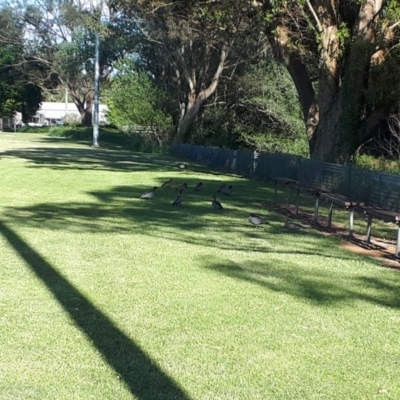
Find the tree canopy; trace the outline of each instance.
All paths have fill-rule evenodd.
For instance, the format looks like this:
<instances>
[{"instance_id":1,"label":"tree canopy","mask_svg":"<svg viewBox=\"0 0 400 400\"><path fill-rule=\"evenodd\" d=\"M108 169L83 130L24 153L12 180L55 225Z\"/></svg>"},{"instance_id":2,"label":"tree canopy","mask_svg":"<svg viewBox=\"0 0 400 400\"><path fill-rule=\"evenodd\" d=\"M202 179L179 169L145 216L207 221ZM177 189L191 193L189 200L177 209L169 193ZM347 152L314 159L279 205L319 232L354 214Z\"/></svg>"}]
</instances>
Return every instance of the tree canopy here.
<instances>
[{"instance_id":1,"label":"tree canopy","mask_svg":"<svg viewBox=\"0 0 400 400\"><path fill-rule=\"evenodd\" d=\"M20 43L23 33L22 27L19 25L15 15L11 9L2 9L0 12L0 37L9 38L9 41L4 40L0 40L0 116L12 117L17 111L22 113L23 121L34 115L39 107L42 100L42 92L35 82L30 79L30 73L33 69L37 69L37 65L25 65L22 55L23 53L23 48Z\"/></svg>"},{"instance_id":2,"label":"tree canopy","mask_svg":"<svg viewBox=\"0 0 400 400\"><path fill-rule=\"evenodd\" d=\"M168 98L168 114L172 115L176 130L174 142L196 141L192 134L199 134L199 127L214 126L212 135L222 135L221 127L250 147L272 148L261 141L272 143L274 136L297 143L300 133L307 140L310 157L327 161L347 161L361 148L378 134L379 128L388 123L390 115L398 111L400 100L400 80L392 78L400 73L400 3L396 0L223 0L208 1L188 0L109 0L99 3L45 0L41 2L27 3L9 4L8 10L18 16L9 31L20 29L18 35L7 34L3 28L0 33L2 44L20 46L23 62L35 66L28 71L32 83L42 88L66 85L86 124L90 124L93 98L93 60L95 31L101 34L101 72L103 87L109 85L109 76L115 69L115 62L125 56L135 59L136 73L128 83L150 91L157 90ZM304 123L302 134L299 127L299 109ZM114 93L124 94L115 81ZM263 70L259 68L261 60L267 64ZM120 104L116 94L112 104ZM219 124L224 118L229 119L225 124ZM277 60L286 70L276 66Z\"/></svg>"},{"instance_id":3,"label":"tree canopy","mask_svg":"<svg viewBox=\"0 0 400 400\"><path fill-rule=\"evenodd\" d=\"M136 132L145 131L154 138L160 147L168 140L172 129L172 118L165 110L168 100L166 94L160 89L156 87L146 73L138 71L136 67L135 62L128 58L120 60L116 67L118 71L112 78L110 89L104 93L104 98L109 109L108 119L113 124L127 132Z\"/></svg>"},{"instance_id":4,"label":"tree canopy","mask_svg":"<svg viewBox=\"0 0 400 400\"><path fill-rule=\"evenodd\" d=\"M392 74L399 62L400 14L400 3L396 0L334 0L329 2L322 0L285 1L281 0L269 1L265 0L256 2L265 22L265 30L274 49L276 56L288 69L296 86L306 125L311 157L333 162L351 156L359 146L371 137L379 123L387 117L399 100L399 80L392 81L390 87L387 73Z\"/></svg>"}]
</instances>

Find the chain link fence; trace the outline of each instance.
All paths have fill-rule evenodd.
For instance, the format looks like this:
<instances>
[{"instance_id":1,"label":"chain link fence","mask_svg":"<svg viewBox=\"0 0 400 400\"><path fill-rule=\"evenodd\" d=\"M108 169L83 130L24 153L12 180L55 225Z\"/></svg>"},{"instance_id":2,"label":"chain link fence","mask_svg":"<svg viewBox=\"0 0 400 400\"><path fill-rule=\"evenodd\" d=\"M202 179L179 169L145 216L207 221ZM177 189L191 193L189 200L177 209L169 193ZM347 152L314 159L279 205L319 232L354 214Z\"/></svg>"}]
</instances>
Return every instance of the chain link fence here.
<instances>
[{"instance_id":1,"label":"chain link fence","mask_svg":"<svg viewBox=\"0 0 400 400\"><path fill-rule=\"evenodd\" d=\"M190 160L220 171L258 180L268 180L272 177L293 179L298 181L301 186L311 186L321 190L340 194L358 201L362 201L371 206L378 207L397 212L400 210L400 175L391 174L354 167L328 163L316 160L306 159L300 156L277 153L263 153L214 148L184 144L172 144L171 149L171 154L182 159Z\"/></svg>"}]
</instances>

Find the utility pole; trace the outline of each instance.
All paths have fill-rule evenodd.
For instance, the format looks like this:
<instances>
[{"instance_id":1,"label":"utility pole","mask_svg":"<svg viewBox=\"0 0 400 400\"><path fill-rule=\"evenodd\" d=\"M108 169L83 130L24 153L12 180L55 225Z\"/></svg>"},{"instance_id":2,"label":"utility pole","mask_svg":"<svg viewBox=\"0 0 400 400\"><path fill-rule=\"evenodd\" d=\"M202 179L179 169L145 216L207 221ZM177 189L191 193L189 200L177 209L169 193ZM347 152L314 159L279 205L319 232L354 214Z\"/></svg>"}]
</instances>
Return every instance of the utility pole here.
<instances>
[{"instance_id":1,"label":"utility pole","mask_svg":"<svg viewBox=\"0 0 400 400\"><path fill-rule=\"evenodd\" d=\"M99 141L98 143L99 137L99 74L100 76L99 58L100 38L98 32L96 32L95 39L95 67L94 90L94 102L93 125L93 142L92 147L99 147Z\"/></svg>"},{"instance_id":2,"label":"utility pole","mask_svg":"<svg viewBox=\"0 0 400 400\"><path fill-rule=\"evenodd\" d=\"M63 117L66 117L68 113L68 88L66 85L65 90L65 116Z\"/></svg>"}]
</instances>

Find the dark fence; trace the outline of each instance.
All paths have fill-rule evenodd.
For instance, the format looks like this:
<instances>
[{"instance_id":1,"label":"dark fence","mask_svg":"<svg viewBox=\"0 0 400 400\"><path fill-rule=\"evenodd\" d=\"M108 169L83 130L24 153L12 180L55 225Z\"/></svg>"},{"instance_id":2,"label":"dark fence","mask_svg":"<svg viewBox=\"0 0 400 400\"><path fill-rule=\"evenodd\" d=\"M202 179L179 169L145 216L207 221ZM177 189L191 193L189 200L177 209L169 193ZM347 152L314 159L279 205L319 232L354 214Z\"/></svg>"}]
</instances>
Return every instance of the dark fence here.
<instances>
[{"instance_id":1,"label":"dark fence","mask_svg":"<svg viewBox=\"0 0 400 400\"><path fill-rule=\"evenodd\" d=\"M260 180L267 180L273 177L296 179L300 185L312 186L321 190L338 193L358 201L363 201L370 206L379 207L398 212L400 208L400 175L379 172L348 166L327 163L315 160L306 159L299 156L276 153L259 153L255 152L213 148L183 144L173 144L170 153L183 159L188 159L217 170L235 174L245 177Z\"/></svg>"}]
</instances>

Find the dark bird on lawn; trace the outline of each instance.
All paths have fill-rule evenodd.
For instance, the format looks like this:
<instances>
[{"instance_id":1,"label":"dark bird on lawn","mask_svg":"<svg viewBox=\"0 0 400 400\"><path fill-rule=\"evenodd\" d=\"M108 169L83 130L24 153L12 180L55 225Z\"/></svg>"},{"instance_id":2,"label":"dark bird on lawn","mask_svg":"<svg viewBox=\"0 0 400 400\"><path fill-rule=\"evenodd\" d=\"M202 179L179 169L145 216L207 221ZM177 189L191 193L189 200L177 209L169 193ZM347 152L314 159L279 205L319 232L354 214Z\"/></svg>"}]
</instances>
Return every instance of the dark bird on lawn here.
<instances>
[{"instance_id":1,"label":"dark bird on lawn","mask_svg":"<svg viewBox=\"0 0 400 400\"><path fill-rule=\"evenodd\" d=\"M221 190L225 189L226 186L224 182L219 188L217 191L219 194L221 191Z\"/></svg>"},{"instance_id":2,"label":"dark bird on lawn","mask_svg":"<svg viewBox=\"0 0 400 400\"><path fill-rule=\"evenodd\" d=\"M156 190L158 188L154 186L152 190L149 190L141 194L140 198L143 199L149 200L153 198Z\"/></svg>"},{"instance_id":3,"label":"dark bird on lawn","mask_svg":"<svg viewBox=\"0 0 400 400\"><path fill-rule=\"evenodd\" d=\"M229 186L227 187L229 188L225 188L221 189L221 193L225 195L230 195L232 194L233 186L231 185Z\"/></svg>"},{"instance_id":4,"label":"dark bird on lawn","mask_svg":"<svg viewBox=\"0 0 400 400\"><path fill-rule=\"evenodd\" d=\"M179 162L178 167L178 168L183 170L186 169L187 169L187 167L183 162Z\"/></svg>"},{"instance_id":5,"label":"dark bird on lawn","mask_svg":"<svg viewBox=\"0 0 400 400\"><path fill-rule=\"evenodd\" d=\"M305 227L300 224L289 221L286 221L284 225L284 227L290 230L292 230L305 229L303 228Z\"/></svg>"},{"instance_id":6,"label":"dark bird on lawn","mask_svg":"<svg viewBox=\"0 0 400 400\"><path fill-rule=\"evenodd\" d=\"M269 224L268 222L264 220L265 219L255 214L251 213L248 218L248 220L252 225L256 226L264 224Z\"/></svg>"},{"instance_id":7,"label":"dark bird on lawn","mask_svg":"<svg viewBox=\"0 0 400 400\"><path fill-rule=\"evenodd\" d=\"M180 193L175 199L172 204L173 205L179 205L183 202L182 189L179 191Z\"/></svg>"},{"instance_id":8,"label":"dark bird on lawn","mask_svg":"<svg viewBox=\"0 0 400 400\"><path fill-rule=\"evenodd\" d=\"M194 191L198 191L202 190L203 186L203 183L201 182L199 183L195 186Z\"/></svg>"},{"instance_id":9,"label":"dark bird on lawn","mask_svg":"<svg viewBox=\"0 0 400 400\"><path fill-rule=\"evenodd\" d=\"M161 187L164 188L168 188L172 186L172 179L169 179L169 180L163 183Z\"/></svg>"},{"instance_id":10,"label":"dark bird on lawn","mask_svg":"<svg viewBox=\"0 0 400 400\"><path fill-rule=\"evenodd\" d=\"M215 210L219 210L223 209L223 207L221 203L216 199L216 195L213 195L212 206Z\"/></svg>"},{"instance_id":11,"label":"dark bird on lawn","mask_svg":"<svg viewBox=\"0 0 400 400\"><path fill-rule=\"evenodd\" d=\"M177 188L176 189L176 190L183 191L183 190L188 188L188 187L187 183L185 183L181 185Z\"/></svg>"}]
</instances>

